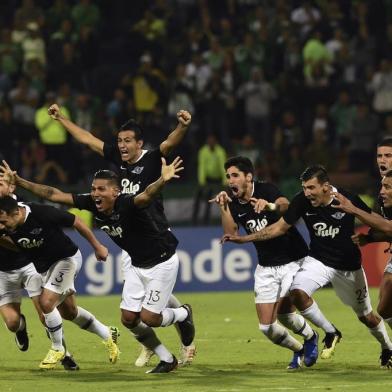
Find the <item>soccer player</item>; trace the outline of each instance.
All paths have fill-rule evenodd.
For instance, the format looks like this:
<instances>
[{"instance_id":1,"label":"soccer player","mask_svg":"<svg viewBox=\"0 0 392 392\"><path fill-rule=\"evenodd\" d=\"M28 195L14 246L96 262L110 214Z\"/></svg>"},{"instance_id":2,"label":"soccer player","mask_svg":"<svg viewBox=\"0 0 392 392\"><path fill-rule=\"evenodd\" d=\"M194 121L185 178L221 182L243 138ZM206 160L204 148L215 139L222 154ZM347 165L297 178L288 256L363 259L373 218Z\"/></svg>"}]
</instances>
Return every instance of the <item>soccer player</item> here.
<instances>
[{"instance_id":1,"label":"soccer player","mask_svg":"<svg viewBox=\"0 0 392 392\"><path fill-rule=\"evenodd\" d=\"M29 261L27 257L17 249L13 250L0 246L0 313L8 329L15 334L15 342L18 348L22 351L27 351L29 347L29 339L27 331L27 325L25 316L21 312L21 307L22 289L26 290L31 299L42 323L45 325L44 318L39 303L39 296L41 293L42 276L37 272L33 263ZM7 196L14 196L15 186L4 178L0 178L0 197ZM65 370L78 370L79 367L68 350L61 363Z\"/></svg>"},{"instance_id":2,"label":"soccer player","mask_svg":"<svg viewBox=\"0 0 392 392\"><path fill-rule=\"evenodd\" d=\"M90 194L77 194L65 193L55 188L32 183L14 175L17 184L48 200L88 210L93 212L97 226L107 233L116 244L131 256L132 262L126 272L122 298L120 306L123 325L131 331L137 340L157 355L161 361L148 373L167 373L177 368L177 360L155 336L150 333L151 327L163 327L178 323L184 345L188 346L193 342L195 331L192 318L192 308L186 304L174 309L166 307L176 280L179 264L179 260L176 251L178 241L170 230L162 230L158 224L156 215L152 214L148 206L169 179L178 177L177 173L182 170L181 159L177 158L168 166L162 157L162 173L158 180L151 184L141 193L133 197L120 192L119 178L114 172L107 170L98 171L93 178ZM10 168L7 173L13 174Z\"/></svg>"},{"instance_id":3,"label":"soccer player","mask_svg":"<svg viewBox=\"0 0 392 392\"><path fill-rule=\"evenodd\" d=\"M333 195L334 189L330 184L327 172L323 166L319 165L309 166L302 174L301 178L303 191L298 193L291 202L287 210L277 222L257 232L244 236L225 234L221 241L231 241L239 243L254 241L266 241L284 234L302 217L310 233L310 250L307 259L295 276L290 291L295 306L300 310L302 315L314 324L330 333L330 339L326 335L324 351L325 355L330 355L332 349L340 337L340 333L326 320L311 297L314 292L329 283L333 285L335 292L342 301L353 309L360 321L368 327L369 331L380 343L382 350L391 350L392 344L387 334L384 323L372 310L365 274L361 266L361 255L357 246L351 241L351 237L354 233L354 216L333 207L335 203ZM339 190L356 206L368 212L371 211L359 197L343 190ZM332 342L331 347L326 345Z\"/></svg>"},{"instance_id":4,"label":"soccer player","mask_svg":"<svg viewBox=\"0 0 392 392\"><path fill-rule=\"evenodd\" d=\"M161 170L161 157L167 157L183 139L191 122L191 116L189 112L181 110L177 113L178 125L160 145L158 149L148 150L143 149L143 134L141 126L133 120L127 121L118 131L116 144L105 143L89 132L81 128L63 116L58 106L54 104L47 110L50 116L61 123L70 134L79 142L86 145L92 150L103 156L107 160L115 165L121 180L121 191L125 194L136 195L144 190L150 184L159 178ZM161 194L151 203L150 212L154 216L159 227L163 230L170 230L164 211ZM196 352L194 344L185 345L181 332L177 327L182 343L180 350L180 363L184 365L192 362ZM135 363L136 366L146 366L153 354L152 350L147 350L144 345ZM122 267L124 275L130 267L132 258L123 250L122 255ZM168 307L177 308L182 305L177 298L172 295L169 302ZM152 328L149 334L154 335Z\"/></svg>"},{"instance_id":5,"label":"soccer player","mask_svg":"<svg viewBox=\"0 0 392 392\"><path fill-rule=\"evenodd\" d=\"M0 200L0 224L4 226L7 235L26 257L32 259L37 271L42 275L43 290L39 297L39 303L52 344L51 348L39 366L42 369L54 369L59 361L64 359L66 352L62 340L63 334L61 314L68 314L67 318L80 327L98 335L103 339L109 353L109 359L112 363L116 362L119 352L117 345L118 330L114 327L108 327L99 322L93 315L86 310L76 305L75 296L74 280L80 268L82 261L81 253L75 244L62 232L62 227L73 227L90 242L99 260L106 260L108 249L102 245L87 226L78 218L68 212L59 210L53 207L30 203L26 204L18 202L10 196L3 196Z\"/></svg>"},{"instance_id":6,"label":"soccer player","mask_svg":"<svg viewBox=\"0 0 392 392\"><path fill-rule=\"evenodd\" d=\"M301 315L297 314L288 296L288 291L294 276L301 266L304 259L308 252L307 245L295 227L291 228L288 232L280 237L263 242L253 242L258 254L258 265L254 274L255 280L254 288L255 294L256 310L259 321L259 328L266 337L272 342L293 351L294 355L287 369L299 369L304 361L306 366L311 366L317 361L318 353L318 336ZM226 161L224 166L231 194L230 196L224 191L220 192L216 198L212 200L219 204L224 232L228 234L237 234L240 225L244 228L247 233L253 233L277 221L281 215L288 207L288 201L273 184L265 182L258 182L253 180L254 167L247 157L236 156ZM278 324L277 319L285 326L304 337L305 341L303 345L289 334L285 328Z\"/></svg>"}]
</instances>

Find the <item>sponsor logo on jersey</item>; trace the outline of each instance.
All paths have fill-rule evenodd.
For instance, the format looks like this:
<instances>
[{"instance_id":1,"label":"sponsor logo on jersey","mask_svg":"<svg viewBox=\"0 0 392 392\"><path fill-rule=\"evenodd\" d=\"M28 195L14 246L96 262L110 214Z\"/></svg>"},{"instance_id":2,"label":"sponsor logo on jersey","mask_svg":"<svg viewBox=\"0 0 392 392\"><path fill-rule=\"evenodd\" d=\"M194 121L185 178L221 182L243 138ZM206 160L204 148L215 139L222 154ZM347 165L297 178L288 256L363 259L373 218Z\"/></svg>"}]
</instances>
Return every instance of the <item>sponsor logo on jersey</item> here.
<instances>
[{"instance_id":1,"label":"sponsor logo on jersey","mask_svg":"<svg viewBox=\"0 0 392 392\"><path fill-rule=\"evenodd\" d=\"M264 217L261 221L260 219L254 220L250 220L246 222L246 227L251 233L256 232L261 230L267 226L268 224L268 220L265 218Z\"/></svg>"},{"instance_id":2,"label":"sponsor logo on jersey","mask_svg":"<svg viewBox=\"0 0 392 392\"><path fill-rule=\"evenodd\" d=\"M335 213L331 216L334 218L339 220L343 218L346 214L346 213L338 211L338 212Z\"/></svg>"},{"instance_id":3,"label":"sponsor logo on jersey","mask_svg":"<svg viewBox=\"0 0 392 392\"><path fill-rule=\"evenodd\" d=\"M313 229L315 230L315 235L319 237L329 237L333 238L339 233L340 229L332 226L328 226L326 223L322 222L318 222L313 225Z\"/></svg>"},{"instance_id":4,"label":"sponsor logo on jersey","mask_svg":"<svg viewBox=\"0 0 392 392\"><path fill-rule=\"evenodd\" d=\"M121 227L119 226L117 227L105 225L100 228L107 233L110 237L115 237L120 236L118 237L122 238L122 231L123 231Z\"/></svg>"},{"instance_id":5,"label":"sponsor logo on jersey","mask_svg":"<svg viewBox=\"0 0 392 392\"><path fill-rule=\"evenodd\" d=\"M31 234L36 235L40 234L41 233L43 229L41 228L36 228L31 231L30 232Z\"/></svg>"},{"instance_id":6,"label":"sponsor logo on jersey","mask_svg":"<svg viewBox=\"0 0 392 392\"><path fill-rule=\"evenodd\" d=\"M140 183L137 183L135 184L127 179L125 178L121 180L122 193L125 194L127 194L134 195L138 193L140 189Z\"/></svg>"},{"instance_id":7,"label":"sponsor logo on jersey","mask_svg":"<svg viewBox=\"0 0 392 392\"><path fill-rule=\"evenodd\" d=\"M144 167L140 167L139 166L135 167L132 171L132 173L136 174L140 174L144 169Z\"/></svg>"},{"instance_id":8,"label":"sponsor logo on jersey","mask_svg":"<svg viewBox=\"0 0 392 392\"><path fill-rule=\"evenodd\" d=\"M37 248L41 246L44 242L44 239L37 240L35 239L31 240L28 238L20 238L17 242L18 244L24 248L28 249L33 248Z\"/></svg>"}]
</instances>

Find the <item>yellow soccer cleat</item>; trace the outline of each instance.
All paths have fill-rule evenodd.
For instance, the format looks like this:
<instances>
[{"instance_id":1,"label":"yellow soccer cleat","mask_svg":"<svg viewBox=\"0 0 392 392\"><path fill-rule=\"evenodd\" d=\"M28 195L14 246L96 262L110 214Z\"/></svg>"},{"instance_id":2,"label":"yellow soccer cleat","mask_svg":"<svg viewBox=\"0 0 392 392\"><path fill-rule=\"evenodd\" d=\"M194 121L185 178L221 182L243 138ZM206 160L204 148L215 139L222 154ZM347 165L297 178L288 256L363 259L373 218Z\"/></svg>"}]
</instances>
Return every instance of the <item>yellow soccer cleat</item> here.
<instances>
[{"instance_id":1,"label":"yellow soccer cleat","mask_svg":"<svg viewBox=\"0 0 392 392\"><path fill-rule=\"evenodd\" d=\"M47 370L54 369L59 362L64 359L65 355L65 350L58 350L50 349L47 354L46 356L40 364L38 368Z\"/></svg>"},{"instance_id":2,"label":"yellow soccer cleat","mask_svg":"<svg viewBox=\"0 0 392 392\"><path fill-rule=\"evenodd\" d=\"M118 340L118 338L120 335L118 328L110 326L109 329L110 334L108 339L104 341L103 342L107 349L109 354L109 360L112 364L116 363L120 354L120 351L117 344Z\"/></svg>"},{"instance_id":3,"label":"yellow soccer cleat","mask_svg":"<svg viewBox=\"0 0 392 392\"><path fill-rule=\"evenodd\" d=\"M329 359L334 355L336 344L339 343L342 338L342 335L340 331L335 328L335 332L331 333L326 333L326 334L323 340L324 344L324 347L320 354L321 359Z\"/></svg>"}]
</instances>

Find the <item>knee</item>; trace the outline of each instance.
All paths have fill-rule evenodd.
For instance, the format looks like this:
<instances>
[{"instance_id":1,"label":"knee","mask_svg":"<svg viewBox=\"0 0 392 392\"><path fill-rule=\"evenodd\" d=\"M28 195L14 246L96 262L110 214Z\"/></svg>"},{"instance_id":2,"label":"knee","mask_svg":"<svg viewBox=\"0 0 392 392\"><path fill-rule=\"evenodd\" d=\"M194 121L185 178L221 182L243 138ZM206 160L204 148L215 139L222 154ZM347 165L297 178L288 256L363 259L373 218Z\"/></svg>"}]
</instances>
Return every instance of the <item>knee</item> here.
<instances>
[{"instance_id":1,"label":"knee","mask_svg":"<svg viewBox=\"0 0 392 392\"><path fill-rule=\"evenodd\" d=\"M4 319L4 321L8 330L14 333L18 330L20 323L20 315L18 315L14 314L16 315L6 316Z\"/></svg>"},{"instance_id":2,"label":"knee","mask_svg":"<svg viewBox=\"0 0 392 392\"><path fill-rule=\"evenodd\" d=\"M162 318L161 314L158 314L147 311L144 309L143 309L140 315L141 319L144 323L150 327L160 327L162 322Z\"/></svg>"},{"instance_id":3,"label":"knee","mask_svg":"<svg viewBox=\"0 0 392 392\"><path fill-rule=\"evenodd\" d=\"M373 328L377 326L380 323L381 319L373 312L363 316L358 316L359 321L360 321L364 324L369 328Z\"/></svg>"},{"instance_id":4,"label":"knee","mask_svg":"<svg viewBox=\"0 0 392 392\"><path fill-rule=\"evenodd\" d=\"M276 322L275 322L271 324L259 324L259 328L264 335L271 341L275 344L280 344L281 341L285 338L286 334L286 330L282 327Z\"/></svg>"},{"instance_id":5,"label":"knee","mask_svg":"<svg viewBox=\"0 0 392 392\"><path fill-rule=\"evenodd\" d=\"M41 297L39 300L39 302L42 312L45 314L49 313L54 310L55 307L53 303L50 299L45 297Z\"/></svg>"},{"instance_id":6,"label":"knee","mask_svg":"<svg viewBox=\"0 0 392 392\"><path fill-rule=\"evenodd\" d=\"M76 306L71 306L67 307L61 307L59 310L61 315L63 319L70 321L74 320L76 317L78 313Z\"/></svg>"},{"instance_id":7,"label":"knee","mask_svg":"<svg viewBox=\"0 0 392 392\"><path fill-rule=\"evenodd\" d=\"M139 315L140 314L127 311L122 311L121 314L121 322L125 328L126 327L128 329L134 328L139 322L140 320Z\"/></svg>"},{"instance_id":8,"label":"knee","mask_svg":"<svg viewBox=\"0 0 392 392\"><path fill-rule=\"evenodd\" d=\"M290 291L290 297L296 308L300 310L303 310L312 305L311 304L310 297L303 290L297 289L293 289L295 290Z\"/></svg>"}]
</instances>

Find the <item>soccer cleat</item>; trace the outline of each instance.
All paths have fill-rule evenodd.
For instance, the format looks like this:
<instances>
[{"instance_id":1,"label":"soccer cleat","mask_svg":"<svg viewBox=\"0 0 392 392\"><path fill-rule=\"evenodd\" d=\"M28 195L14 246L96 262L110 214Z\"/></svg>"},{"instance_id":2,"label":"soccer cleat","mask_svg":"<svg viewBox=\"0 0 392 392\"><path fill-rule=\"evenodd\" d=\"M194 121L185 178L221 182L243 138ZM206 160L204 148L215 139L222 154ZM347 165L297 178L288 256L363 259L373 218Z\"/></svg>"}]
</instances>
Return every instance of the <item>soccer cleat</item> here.
<instances>
[{"instance_id":1,"label":"soccer cleat","mask_svg":"<svg viewBox=\"0 0 392 392\"><path fill-rule=\"evenodd\" d=\"M195 333L195 329L193 321L193 314L191 306L189 304L185 304L181 306L186 309L188 313L187 317L182 321L177 323L178 328L180 332L181 341L184 346L190 346L192 343L194 339Z\"/></svg>"},{"instance_id":2,"label":"soccer cleat","mask_svg":"<svg viewBox=\"0 0 392 392\"><path fill-rule=\"evenodd\" d=\"M391 369L392 367L392 350L388 349L383 349L380 356L380 367L384 369Z\"/></svg>"},{"instance_id":3,"label":"soccer cleat","mask_svg":"<svg viewBox=\"0 0 392 392\"><path fill-rule=\"evenodd\" d=\"M160 361L156 367L152 369L147 371L146 373L150 374L167 373L168 373L176 369L178 365L178 362L175 356L173 354L173 362L170 362Z\"/></svg>"},{"instance_id":4,"label":"soccer cleat","mask_svg":"<svg viewBox=\"0 0 392 392\"><path fill-rule=\"evenodd\" d=\"M303 359L304 355L304 349L301 350L294 353L292 360L287 367L288 370L297 370L301 368L302 366Z\"/></svg>"},{"instance_id":5,"label":"soccer cleat","mask_svg":"<svg viewBox=\"0 0 392 392\"><path fill-rule=\"evenodd\" d=\"M321 359L330 359L334 354L335 348L337 343L342 339L342 335L340 331L335 328L335 332L331 333L326 333L326 334L323 340L324 344L324 347L320 354Z\"/></svg>"},{"instance_id":6,"label":"soccer cleat","mask_svg":"<svg viewBox=\"0 0 392 392\"><path fill-rule=\"evenodd\" d=\"M66 355L61 361L62 366L63 364L64 370L71 371L76 371L80 369L78 365L75 361L71 355Z\"/></svg>"},{"instance_id":7,"label":"soccer cleat","mask_svg":"<svg viewBox=\"0 0 392 392\"><path fill-rule=\"evenodd\" d=\"M142 346L141 351L138 357L135 362L135 366L140 367L142 367L147 366L151 358L154 354L154 352L143 345Z\"/></svg>"},{"instance_id":8,"label":"soccer cleat","mask_svg":"<svg viewBox=\"0 0 392 392\"><path fill-rule=\"evenodd\" d=\"M40 364L38 368L48 370L53 369L56 367L57 363L64 359L65 355L65 350L58 350L50 349L47 354L46 356Z\"/></svg>"},{"instance_id":9,"label":"soccer cleat","mask_svg":"<svg viewBox=\"0 0 392 392\"><path fill-rule=\"evenodd\" d=\"M192 344L188 346L183 346L183 344L180 348L180 359L178 360L178 364L182 366L190 365L193 361L194 358L196 354L196 348L194 344Z\"/></svg>"},{"instance_id":10,"label":"soccer cleat","mask_svg":"<svg viewBox=\"0 0 392 392\"><path fill-rule=\"evenodd\" d=\"M15 335L15 342L20 351L27 351L29 347L29 340L27 332L27 328L25 316L21 313L20 317L23 318L25 326L22 330L16 332Z\"/></svg>"},{"instance_id":11,"label":"soccer cleat","mask_svg":"<svg viewBox=\"0 0 392 392\"><path fill-rule=\"evenodd\" d=\"M304 341L303 347L304 353L304 363L306 367L308 367L312 366L316 363L318 356L318 341L319 337L317 331L312 331L314 332L313 336L309 339Z\"/></svg>"},{"instance_id":12,"label":"soccer cleat","mask_svg":"<svg viewBox=\"0 0 392 392\"><path fill-rule=\"evenodd\" d=\"M117 345L118 338L120 335L118 328L111 326L110 325L109 330L110 334L108 339L104 341L103 342L103 343L106 347L109 353L109 360L112 364L116 363L120 353L119 349Z\"/></svg>"}]
</instances>

